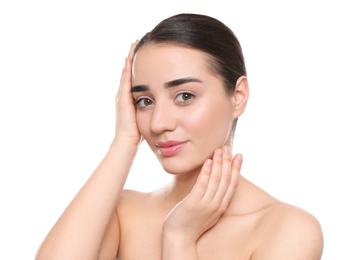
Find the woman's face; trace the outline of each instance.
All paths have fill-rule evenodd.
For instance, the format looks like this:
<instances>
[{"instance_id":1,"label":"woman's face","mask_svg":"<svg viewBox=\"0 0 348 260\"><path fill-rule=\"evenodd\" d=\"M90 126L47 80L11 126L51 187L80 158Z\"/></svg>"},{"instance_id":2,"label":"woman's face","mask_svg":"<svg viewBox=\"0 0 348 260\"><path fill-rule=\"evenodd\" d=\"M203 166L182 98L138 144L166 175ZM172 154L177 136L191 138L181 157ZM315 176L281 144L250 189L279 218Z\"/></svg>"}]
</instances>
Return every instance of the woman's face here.
<instances>
[{"instance_id":1,"label":"woman's face","mask_svg":"<svg viewBox=\"0 0 348 260\"><path fill-rule=\"evenodd\" d=\"M136 117L139 131L156 155L166 171L173 174L188 172L199 170L206 159L211 157L216 148L230 143L230 137L233 120L233 101L232 96L227 94L220 79L213 75L207 64L207 59L202 52L188 48L171 45L163 45L150 44L141 47L136 54L133 65L132 80L132 90L136 105Z\"/></svg>"}]
</instances>

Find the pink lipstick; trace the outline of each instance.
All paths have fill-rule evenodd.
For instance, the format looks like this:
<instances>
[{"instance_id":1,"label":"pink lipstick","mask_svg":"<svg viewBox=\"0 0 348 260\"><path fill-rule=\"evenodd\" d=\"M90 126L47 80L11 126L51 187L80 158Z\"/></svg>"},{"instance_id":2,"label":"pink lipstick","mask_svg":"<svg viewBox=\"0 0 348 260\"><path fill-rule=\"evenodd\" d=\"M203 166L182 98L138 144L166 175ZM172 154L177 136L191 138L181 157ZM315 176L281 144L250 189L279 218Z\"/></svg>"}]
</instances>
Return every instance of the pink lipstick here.
<instances>
[{"instance_id":1,"label":"pink lipstick","mask_svg":"<svg viewBox=\"0 0 348 260\"><path fill-rule=\"evenodd\" d=\"M184 142L171 141L168 141L164 142L160 142L155 145L157 146L160 154L166 157L174 156L175 155L182 150L186 143Z\"/></svg>"}]
</instances>

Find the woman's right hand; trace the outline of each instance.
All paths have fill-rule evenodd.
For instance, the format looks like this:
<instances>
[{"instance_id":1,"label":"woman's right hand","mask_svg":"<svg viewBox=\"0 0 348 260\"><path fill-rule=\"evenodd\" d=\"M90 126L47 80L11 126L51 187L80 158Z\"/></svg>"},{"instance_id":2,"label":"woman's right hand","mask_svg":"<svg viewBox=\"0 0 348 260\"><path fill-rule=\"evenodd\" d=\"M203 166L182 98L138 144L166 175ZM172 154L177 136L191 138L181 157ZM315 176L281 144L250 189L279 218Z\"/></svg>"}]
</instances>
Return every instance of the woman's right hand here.
<instances>
[{"instance_id":1,"label":"woman's right hand","mask_svg":"<svg viewBox=\"0 0 348 260\"><path fill-rule=\"evenodd\" d=\"M141 136L137 127L136 120L136 110L134 104L133 96L131 91L132 66L134 49L139 41L137 41L131 45L131 48L127 58L125 60L125 65L123 69L121 77L120 84L116 97L116 121L115 140L127 141L133 144L138 145L141 140Z\"/></svg>"}]
</instances>

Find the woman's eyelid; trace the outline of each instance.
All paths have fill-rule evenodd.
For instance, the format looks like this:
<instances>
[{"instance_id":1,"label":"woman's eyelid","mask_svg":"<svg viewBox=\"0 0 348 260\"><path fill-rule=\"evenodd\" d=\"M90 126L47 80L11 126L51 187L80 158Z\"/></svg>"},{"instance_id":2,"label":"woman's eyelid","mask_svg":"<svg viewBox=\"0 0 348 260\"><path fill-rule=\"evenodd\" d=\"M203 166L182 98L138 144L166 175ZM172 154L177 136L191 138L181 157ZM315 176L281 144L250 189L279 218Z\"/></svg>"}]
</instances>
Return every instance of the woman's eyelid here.
<instances>
[{"instance_id":1,"label":"woman's eyelid","mask_svg":"<svg viewBox=\"0 0 348 260\"><path fill-rule=\"evenodd\" d=\"M175 98L176 98L180 95L184 94L188 94L194 97L196 96L195 92L188 90L179 90L181 91L177 91L175 94Z\"/></svg>"},{"instance_id":2,"label":"woman's eyelid","mask_svg":"<svg viewBox=\"0 0 348 260\"><path fill-rule=\"evenodd\" d=\"M148 96L142 95L141 96L134 98L134 103L133 101L134 106L138 106L141 101L145 100L147 99L152 101L150 102L154 102L152 98Z\"/></svg>"},{"instance_id":3,"label":"woman's eyelid","mask_svg":"<svg viewBox=\"0 0 348 260\"><path fill-rule=\"evenodd\" d=\"M188 93L189 94L195 95L195 93L193 91L189 90L180 90L176 92L176 95Z\"/></svg>"},{"instance_id":4,"label":"woman's eyelid","mask_svg":"<svg viewBox=\"0 0 348 260\"><path fill-rule=\"evenodd\" d=\"M153 98L152 98L147 95L141 95L137 97L134 97L134 99L135 101L133 102L138 102L143 99L148 99L153 101Z\"/></svg>"},{"instance_id":5,"label":"woman's eyelid","mask_svg":"<svg viewBox=\"0 0 348 260\"><path fill-rule=\"evenodd\" d=\"M144 95L141 95L137 96L133 96L134 100L138 100L142 98L146 98L148 96Z\"/></svg>"},{"instance_id":6,"label":"woman's eyelid","mask_svg":"<svg viewBox=\"0 0 348 260\"><path fill-rule=\"evenodd\" d=\"M188 103L192 102L192 101L196 96L196 94L194 92L185 90L186 91L178 91L175 96L175 100L180 103ZM189 99L185 100L178 100L178 98L182 95L184 95L187 94L191 97Z\"/></svg>"}]
</instances>

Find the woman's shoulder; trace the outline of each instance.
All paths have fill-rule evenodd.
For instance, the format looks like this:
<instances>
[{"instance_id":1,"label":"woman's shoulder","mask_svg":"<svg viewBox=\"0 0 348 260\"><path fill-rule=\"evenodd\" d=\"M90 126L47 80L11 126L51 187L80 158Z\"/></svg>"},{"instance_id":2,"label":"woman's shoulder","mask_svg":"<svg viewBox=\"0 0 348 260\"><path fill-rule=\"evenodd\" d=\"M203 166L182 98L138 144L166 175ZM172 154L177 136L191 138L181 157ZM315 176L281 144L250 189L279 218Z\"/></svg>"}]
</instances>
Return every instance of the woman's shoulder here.
<instances>
[{"instance_id":1,"label":"woman's shoulder","mask_svg":"<svg viewBox=\"0 0 348 260\"><path fill-rule=\"evenodd\" d=\"M139 198L141 198L148 195L150 193L138 191L130 189L124 189L121 193L121 200L127 199L125 200L131 200Z\"/></svg>"},{"instance_id":2,"label":"woman's shoulder","mask_svg":"<svg viewBox=\"0 0 348 260\"><path fill-rule=\"evenodd\" d=\"M318 220L312 214L301 208L281 201L275 201L264 209L259 220L260 224L273 227L274 228L267 230L274 235L280 234L287 234L287 237L292 234L297 235L300 233L304 233L307 237L312 234L319 231L321 232L320 224Z\"/></svg>"},{"instance_id":3,"label":"woman's shoulder","mask_svg":"<svg viewBox=\"0 0 348 260\"><path fill-rule=\"evenodd\" d=\"M273 198L259 213L258 216L256 228L258 237L254 253L255 259L320 259L323 248L323 236L321 226L316 217L307 211L297 206Z\"/></svg>"},{"instance_id":4,"label":"woman's shoulder","mask_svg":"<svg viewBox=\"0 0 348 260\"><path fill-rule=\"evenodd\" d=\"M131 207L138 206L142 204L146 199L150 197L150 193L144 192L128 189L124 189L121 194L119 199L118 206L119 207L127 207L125 206Z\"/></svg>"},{"instance_id":5,"label":"woman's shoulder","mask_svg":"<svg viewBox=\"0 0 348 260\"><path fill-rule=\"evenodd\" d=\"M117 209L120 210L125 210L129 211L130 210L134 211L138 210L143 211L141 210L146 210L146 208L151 207L158 204L162 201L160 196L158 196L158 192L156 190L154 191L148 192L138 191L130 189L124 189L121 194L117 205Z\"/></svg>"},{"instance_id":6,"label":"woman's shoulder","mask_svg":"<svg viewBox=\"0 0 348 260\"><path fill-rule=\"evenodd\" d=\"M312 214L296 206L279 201L266 207L258 220L257 229L258 239L254 254L255 259L320 259L323 248L323 236L320 223Z\"/></svg>"},{"instance_id":7,"label":"woman's shoulder","mask_svg":"<svg viewBox=\"0 0 348 260\"><path fill-rule=\"evenodd\" d=\"M262 191L259 191L260 205L258 215L258 225L267 227L265 232L273 233L271 235L279 237L280 236L285 236L288 240L291 235L296 236L294 237L304 235L304 237L308 237L311 235L317 236L321 236L321 227L319 222L316 217L304 209L295 205L282 201L270 195L266 192L260 189Z\"/></svg>"},{"instance_id":8,"label":"woman's shoulder","mask_svg":"<svg viewBox=\"0 0 348 260\"><path fill-rule=\"evenodd\" d=\"M242 206L243 212L248 214L242 214L248 219L252 219L254 246L253 259L320 259L323 248L323 236L321 226L316 217L307 211L299 207L282 201L272 196L257 186L246 180L243 180L244 191L240 201L244 201L247 206Z\"/></svg>"},{"instance_id":9,"label":"woman's shoulder","mask_svg":"<svg viewBox=\"0 0 348 260\"><path fill-rule=\"evenodd\" d=\"M279 228L284 227L294 226L305 228L301 226L313 227L316 228L321 226L318 221L312 214L301 208L297 206L287 203L276 198L256 185L245 179L243 179L243 191L241 191L241 195L239 201L240 206L239 209L242 208L244 212L251 214L255 213L260 224L270 224L273 226L278 225Z\"/></svg>"}]
</instances>

